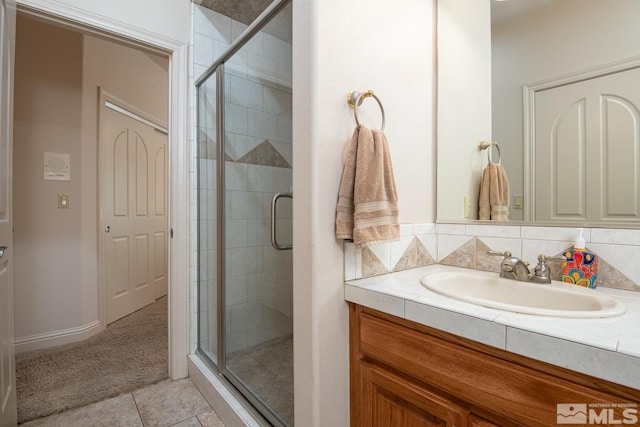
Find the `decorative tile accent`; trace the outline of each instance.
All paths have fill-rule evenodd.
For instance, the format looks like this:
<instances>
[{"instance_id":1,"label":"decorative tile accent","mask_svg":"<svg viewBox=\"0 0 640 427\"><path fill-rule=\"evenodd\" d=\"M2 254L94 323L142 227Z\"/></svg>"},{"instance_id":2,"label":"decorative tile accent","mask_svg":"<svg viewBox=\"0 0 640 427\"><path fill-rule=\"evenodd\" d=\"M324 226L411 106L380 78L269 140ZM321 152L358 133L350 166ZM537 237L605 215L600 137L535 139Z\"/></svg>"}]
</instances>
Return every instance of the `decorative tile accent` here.
<instances>
[{"instance_id":1,"label":"decorative tile accent","mask_svg":"<svg viewBox=\"0 0 640 427\"><path fill-rule=\"evenodd\" d=\"M377 260L380 261L385 268L387 272L391 271L392 267L391 260L391 247L398 242L388 242L390 243L378 244L373 244L367 247L376 258L377 256ZM363 273L365 266L364 257L363 259Z\"/></svg>"},{"instance_id":2,"label":"decorative tile accent","mask_svg":"<svg viewBox=\"0 0 640 427\"><path fill-rule=\"evenodd\" d=\"M522 235L528 237L521 239L507 239L511 242L517 243L514 248L509 250L515 255L520 257L518 248L522 248L522 259L531 263L532 268L536 265L538 254L543 253L560 257L567 250L572 248L571 238L575 235L575 229L571 228L533 227L522 227ZM614 260L603 258L602 251L605 255L626 254L631 253L640 247L640 241L631 246L617 244L614 238L605 245L592 244L587 246L599 246L591 249L599 256L599 271L598 286L616 288L625 290L640 291L640 285L622 271L629 268L627 264L628 260L621 256ZM488 255L487 250L504 250L506 247L491 247L476 236L464 243L439 262L442 264L467 268L498 272L501 258ZM624 239L625 244L630 243L627 235L619 230L603 231L599 229L594 235L610 237L619 236ZM553 280L561 280L561 261L549 261ZM446 235L438 235L439 239L443 237L449 240L456 236ZM584 236L591 236L591 229L585 229ZM472 227L469 231L473 233L477 232L478 228ZM498 230L491 234L500 235ZM451 227L444 230L451 231ZM515 234L511 229L510 234Z\"/></svg>"},{"instance_id":3,"label":"decorative tile accent","mask_svg":"<svg viewBox=\"0 0 640 427\"><path fill-rule=\"evenodd\" d=\"M400 259L393 268L393 271L398 271L416 267L420 267L435 264L435 261L424 246L419 239L414 237L411 243Z\"/></svg>"},{"instance_id":4,"label":"decorative tile accent","mask_svg":"<svg viewBox=\"0 0 640 427\"><path fill-rule=\"evenodd\" d=\"M610 264L600 256L598 263L599 276L597 281L597 285L600 286L627 290L640 291L640 285L634 282L628 277Z\"/></svg>"},{"instance_id":5,"label":"decorative tile accent","mask_svg":"<svg viewBox=\"0 0 640 427\"><path fill-rule=\"evenodd\" d=\"M236 161L239 163L244 163L292 169L292 165L282 156L268 140L264 140L263 142Z\"/></svg>"},{"instance_id":6,"label":"decorative tile accent","mask_svg":"<svg viewBox=\"0 0 640 427\"><path fill-rule=\"evenodd\" d=\"M208 136L205 132L201 130L200 132L199 145L200 143L199 152L199 158L206 159L216 159L216 143L214 139Z\"/></svg>"},{"instance_id":7,"label":"decorative tile accent","mask_svg":"<svg viewBox=\"0 0 640 427\"><path fill-rule=\"evenodd\" d=\"M404 255L407 250L412 243L414 239L413 233L411 231L411 235L402 235L398 240L393 242L389 245L390 249L389 263L385 265L387 265L389 269L397 264Z\"/></svg>"},{"instance_id":8,"label":"decorative tile accent","mask_svg":"<svg viewBox=\"0 0 640 427\"><path fill-rule=\"evenodd\" d=\"M362 249L362 277L367 277L379 275L388 273L389 271L386 267L371 250L367 247Z\"/></svg>"},{"instance_id":9,"label":"decorative tile accent","mask_svg":"<svg viewBox=\"0 0 640 427\"><path fill-rule=\"evenodd\" d=\"M437 233L437 251L438 261L440 262L444 259L450 255L460 247L469 242L474 237L470 236L453 234L446 233L446 234Z\"/></svg>"},{"instance_id":10,"label":"decorative tile accent","mask_svg":"<svg viewBox=\"0 0 640 427\"><path fill-rule=\"evenodd\" d=\"M475 268L476 242L479 240L475 237L466 243L461 246L449 255L440 261L440 264L455 266L466 268Z\"/></svg>"},{"instance_id":11,"label":"decorative tile accent","mask_svg":"<svg viewBox=\"0 0 640 427\"><path fill-rule=\"evenodd\" d=\"M476 269L488 271L493 271L497 272L500 268L501 258L500 256L489 255L487 252L491 250L497 250L486 245L481 239L477 239L476 246Z\"/></svg>"},{"instance_id":12,"label":"decorative tile accent","mask_svg":"<svg viewBox=\"0 0 640 427\"><path fill-rule=\"evenodd\" d=\"M628 290L640 291L640 285L636 284L628 277L613 266L600 256L599 255L598 264L598 278L596 284L598 286ZM548 264L551 270L551 276L552 280L561 280L562 261L549 261ZM567 250L571 250L573 246L569 246L564 250L554 255L559 257L563 255Z\"/></svg>"},{"instance_id":13,"label":"decorative tile accent","mask_svg":"<svg viewBox=\"0 0 640 427\"><path fill-rule=\"evenodd\" d=\"M540 253L559 256L572 247L576 228L560 227L501 226L469 225L463 234L464 226L457 224L402 224L403 233L399 241L356 250L352 243L345 243L345 280L358 279L437 263L437 256L441 257L439 264L489 271L499 272L501 257L488 255L489 250L501 251L506 250L535 266ZM640 253L640 230L602 229L584 229L584 235L597 241L591 242L587 238L587 246L599 256L599 273L598 286L636 291L640 291L640 277L635 277L640 268L634 261ZM553 280L561 280L561 261L549 261Z\"/></svg>"},{"instance_id":14,"label":"decorative tile accent","mask_svg":"<svg viewBox=\"0 0 640 427\"><path fill-rule=\"evenodd\" d=\"M435 257L426 246L436 247L434 230L425 224L410 224L401 226L403 236L397 241L361 248L356 248L352 242L345 242L345 250L344 265L345 281L385 274L393 271L397 271L429 265L436 263ZM425 241L430 244L425 245ZM412 233L421 233L416 235Z\"/></svg>"}]
</instances>

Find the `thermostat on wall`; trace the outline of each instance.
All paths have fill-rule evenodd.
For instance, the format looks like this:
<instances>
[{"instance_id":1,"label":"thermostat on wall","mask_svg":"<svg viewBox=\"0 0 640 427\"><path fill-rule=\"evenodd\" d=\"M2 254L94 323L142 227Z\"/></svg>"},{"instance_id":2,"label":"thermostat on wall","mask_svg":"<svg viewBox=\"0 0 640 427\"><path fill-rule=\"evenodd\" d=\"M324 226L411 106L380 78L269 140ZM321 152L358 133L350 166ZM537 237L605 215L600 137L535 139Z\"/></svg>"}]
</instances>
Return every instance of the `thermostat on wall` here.
<instances>
[{"instance_id":1,"label":"thermostat on wall","mask_svg":"<svg viewBox=\"0 0 640 427\"><path fill-rule=\"evenodd\" d=\"M56 153L44 152L44 180L70 181L70 154L66 153Z\"/></svg>"}]
</instances>

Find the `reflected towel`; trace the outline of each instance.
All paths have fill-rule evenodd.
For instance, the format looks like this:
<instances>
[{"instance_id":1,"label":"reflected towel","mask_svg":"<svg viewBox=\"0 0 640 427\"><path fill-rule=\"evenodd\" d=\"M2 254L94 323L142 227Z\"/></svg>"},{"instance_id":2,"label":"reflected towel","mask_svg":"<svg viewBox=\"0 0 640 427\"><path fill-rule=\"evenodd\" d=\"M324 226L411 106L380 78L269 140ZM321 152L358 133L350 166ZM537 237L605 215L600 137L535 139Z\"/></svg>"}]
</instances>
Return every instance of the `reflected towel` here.
<instances>
[{"instance_id":1,"label":"reflected towel","mask_svg":"<svg viewBox=\"0 0 640 427\"><path fill-rule=\"evenodd\" d=\"M385 135L381 130L372 130L360 125L355 129L349 146L341 180L336 211L336 237L340 239L353 239L356 246L360 247L399 239L397 195L391 160Z\"/></svg>"},{"instance_id":2,"label":"reflected towel","mask_svg":"<svg viewBox=\"0 0 640 427\"><path fill-rule=\"evenodd\" d=\"M509 201L510 197L509 184L506 173L502 165L490 162L483 172L479 198L479 220L508 221L509 209Z\"/></svg>"}]
</instances>

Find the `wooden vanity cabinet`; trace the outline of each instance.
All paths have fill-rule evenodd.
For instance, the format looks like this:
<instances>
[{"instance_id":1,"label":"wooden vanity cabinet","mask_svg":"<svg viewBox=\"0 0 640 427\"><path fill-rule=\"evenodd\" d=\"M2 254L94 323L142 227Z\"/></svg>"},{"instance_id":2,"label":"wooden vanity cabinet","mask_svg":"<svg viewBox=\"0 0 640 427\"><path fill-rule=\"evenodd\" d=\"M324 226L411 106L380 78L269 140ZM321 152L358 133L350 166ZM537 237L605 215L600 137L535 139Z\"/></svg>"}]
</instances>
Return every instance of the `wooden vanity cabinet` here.
<instances>
[{"instance_id":1,"label":"wooden vanity cabinet","mask_svg":"<svg viewBox=\"0 0 640 427\"><path fill-rule=\"evenodd\" d=\"M350 371L351 427L407 427L430 426L471 427L496 427L552 426L557 424L557 403L640 403L640 391L632 389L560 368L500 350L354 304L350 303Z\"/></svg>"},{"instance_id":2,"label":"wooden vanity cabinet","mask_svg":"<svg viewBox=\"0 0 640 427\"><path fill-rule=\"evenodd\" d=\"M453 427L466 425L465 421L469 414L465 408L404 378L398 376L389 370L365 362L361 365L360 378L360 385L363 395L361 400L363 417L361 425L374 427L397 426L444 426Z\"/></svg>"}]
</instances>

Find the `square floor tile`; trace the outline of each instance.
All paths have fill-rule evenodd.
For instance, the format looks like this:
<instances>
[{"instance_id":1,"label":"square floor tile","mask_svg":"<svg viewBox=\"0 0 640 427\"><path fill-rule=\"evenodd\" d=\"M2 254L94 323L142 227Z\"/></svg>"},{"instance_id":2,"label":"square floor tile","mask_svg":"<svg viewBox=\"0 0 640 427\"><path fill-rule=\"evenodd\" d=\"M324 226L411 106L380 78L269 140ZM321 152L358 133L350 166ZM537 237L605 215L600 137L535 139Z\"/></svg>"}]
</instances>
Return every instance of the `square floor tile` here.
<instances>
[{"instance_id":1,"label":"square floor tile","mask_svg":"<svg viewBox=\"0 0 640 427\"><path fill-rule=\"evenodd\" d=\"M83 427L87 426L98 427L134 427L143 426L135 403L132 394L129 393L83 407L66 411L20 425L24 427Z\"/></svg>"},{"instance_id":2,"label":"square floor tile","mask_svg":"<svg viewBox=\"0 0 640 427\"><path fill-rule=\"evenodd\" d=\"M133 392L134 398L143 421L146 427L163 427L173 425L212 410L190 379L187 378L175 381L164 381Z\"/></svg>"},{"instance_id":3,"label":"square floor tile","mask_svg":"<svg viewBox=\"0 0 640 427\"><path fill-rule=\"evenodd\" d=\"M214 411L210 411L203 414L201 414L197 417L203 427L225 427L225 425Z\"/></svg>"}]
</instances>

